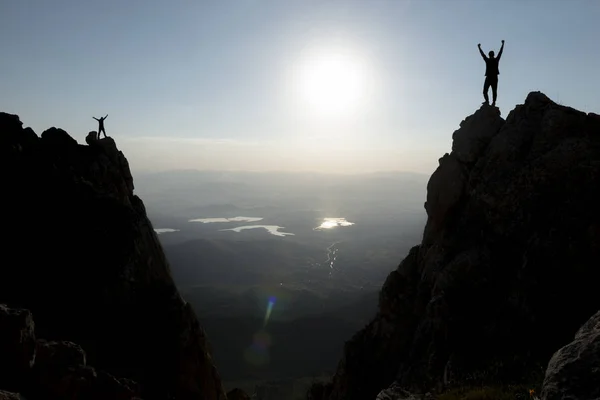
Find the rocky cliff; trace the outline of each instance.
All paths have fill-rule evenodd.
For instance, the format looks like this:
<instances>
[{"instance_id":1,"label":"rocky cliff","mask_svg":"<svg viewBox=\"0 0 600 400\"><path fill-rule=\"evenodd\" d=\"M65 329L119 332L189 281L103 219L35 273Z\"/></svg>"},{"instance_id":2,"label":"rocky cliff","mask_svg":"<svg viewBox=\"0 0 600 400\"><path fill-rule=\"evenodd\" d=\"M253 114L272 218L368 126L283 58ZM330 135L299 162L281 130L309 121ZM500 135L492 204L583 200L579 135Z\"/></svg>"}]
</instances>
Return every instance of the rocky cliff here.
<instances>
[{"instance_id":1,"label":"rocky cliff","mask_svg":"<svg viewBox=\"0 0 600 400\"><path fill-rule=\"evenodd\" d=\"M542 93L533 92L503 120L497 108L485 105L463 121L453 135L452 152L443 156L428 184L425 207L428 217L421 244L414 247L394 272L390 273L380 293L379 310L375 318L346 343L343 356L332 383L311 389L312 398L336 400L373 399L390 384L417 393L472 383L508 384L541 379L553 353L571 340L582 324L600 308L600 262L600 116L556 104ZM557 374L564 370L555 365L553 369Z\"/></svg>"},{"instance_id":2,"label":"rocky cliff","mask_svg":"<svg viewBox=\"0 0 600 400\"><path fill-rule=\"evenodd\" d=\"M127 161L111 138L89 141L90 146L80 145L63 130L50 127L38 137L30 128L24 129L17 115L0 113L0 179L3 188L2 203L4 211L3 224L6 234L0 245L3 261L0 270L0 302L14 308L29 310L34 318L36 335L48 341L67 341L77 343L85 354L87 363L109 374L138 382L142 396L147 399L225 399L218 374L212 363L205 336L190 305L181 298L172 280L168 264L141 200L134 193L134 185Z\"/></svg>"}]
</instances>

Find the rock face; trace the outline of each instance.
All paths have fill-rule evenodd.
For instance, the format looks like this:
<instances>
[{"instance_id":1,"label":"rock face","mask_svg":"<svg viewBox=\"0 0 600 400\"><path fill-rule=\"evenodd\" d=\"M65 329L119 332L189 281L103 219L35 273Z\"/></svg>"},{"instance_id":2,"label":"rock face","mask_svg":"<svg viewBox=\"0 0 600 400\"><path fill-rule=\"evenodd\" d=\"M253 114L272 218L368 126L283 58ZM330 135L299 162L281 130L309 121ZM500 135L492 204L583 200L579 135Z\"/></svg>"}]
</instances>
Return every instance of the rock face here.
<instances>
[{"instance_id":1,"label":"rock face","mask_svg":"<svg viewBox=\"0 0 600 400\"><path fill-rule=\"evenodd\" d=\"M8 392L0 390L0 400L21 400L22 398L21 396L15 393Z\"/></svg>"},{"instance_id":2,"label":"rock face","mask_svg":"<svg viewBox=\"0 0 600 400\"><path fill-rule=\"evenodd\" d=\"M389 388L382 390L377 396L374 400L422 400L422 398L423 397L417 397L398 386L399 385L392 384ZM431 400L428 397L423 400Z\"/></svg>"},{"instance_id":3,"label":"rock face","mask_svg":"<svg viewBox=\"0 0 600 400\"><path fill-rule=\"evenodd\" d=\"M559 400L564 399L595 400L600 398L600 310L594 315L578 331L573 341L556 352L551 359L547 368L541 395L542 400Z\"/></svg>"},{"instance_id":4,"label":"rock face","mask_svg":"<svg viewBox=\"0 0 600 400\"><path fill-rule=\"evenodd\" d=\"M465 120L454 134L453 151L440 159L440 165L429 180L426 207L428 218L421 244L414 247L395 271L390 274L380 292L379 311L371 322L346 343L344 353L330 387L321 397L332 400L373 399L393 382L404 390L420 393L457 384L474 383L516 383L541 374L554 351L569 341L584 321L600 307L600 292L596 289L600 276L600 141L600 116L558 105L539 92L533 92L503 120L496 108L485 105Z\"/></svg>"},{"instance_id":5,"label":"rock face","mask_svg":"<svg viewBox=\"0 0 600 400\"><path fill-rule=\"evenodd\" d=\"M0 113L0 179L3 189L2 204L5 211L3 222L7 233L0 246L5 262L0 270L0 303L29 310L34 317L36 334L50 341L67 341L79 344L87 356L86 362L110 374L139 382L145 399L163 399L173 395L178 399L224 399L225 395L208 350L206 337L191 308L180 296L172 280L169 267L141 199L133 194L133 182L127 161L111 138L90 141L90 146L80 145L61 129L51 128L38 137L30 128L23 129L18 116ZM20 340L30 341L26 315L14 324L20 324L24 333ZM30 354L10 354L26 365Z\"/></svg>"},{"instance_id":6,"label":"rock face","mask_svg":"<svg viewBox=\"0 0 600 400\"><path fill-rule=\"evenodd\" d=\"M7 389L11 390L21 388L25 383L24 376L28 373L33 365L36 354L36 343L33 320L31 314L28 310L17 310L8 308L6 305L0 304L0 389Z\"/></svg>"}]
</instances>

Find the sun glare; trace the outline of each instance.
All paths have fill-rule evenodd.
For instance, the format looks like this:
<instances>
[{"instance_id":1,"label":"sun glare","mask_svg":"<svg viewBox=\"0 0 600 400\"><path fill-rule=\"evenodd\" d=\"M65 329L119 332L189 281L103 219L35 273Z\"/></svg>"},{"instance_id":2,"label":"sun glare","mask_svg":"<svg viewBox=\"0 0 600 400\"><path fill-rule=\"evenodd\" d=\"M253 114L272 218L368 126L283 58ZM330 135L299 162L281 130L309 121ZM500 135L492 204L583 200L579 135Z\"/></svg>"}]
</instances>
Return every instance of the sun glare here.
<instances>
[{"instance_id":1,"label":"sun glare","mask_svg":"<svg viewBox=\"0 0 600 400\"><path fill-rule=\"evenodd\" d=\"M366 74L360 61L351 56L333 52L327 52L309 57L301 66L297 72L296 83L301 99L311 108L320 113L331 114L350 113L358 107L366 95Z\"/></svg>"}]
</instances>

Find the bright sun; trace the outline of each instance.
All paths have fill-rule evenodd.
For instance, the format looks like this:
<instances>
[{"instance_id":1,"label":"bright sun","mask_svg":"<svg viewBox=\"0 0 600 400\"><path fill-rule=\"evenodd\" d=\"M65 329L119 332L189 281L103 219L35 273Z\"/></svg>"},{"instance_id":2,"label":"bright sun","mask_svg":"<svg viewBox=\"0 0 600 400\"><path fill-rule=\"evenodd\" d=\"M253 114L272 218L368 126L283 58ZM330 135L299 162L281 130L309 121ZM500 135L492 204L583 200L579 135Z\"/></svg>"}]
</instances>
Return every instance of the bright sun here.
<instances>
[{"instance_id":1,"label":"bright sun","mask_svg":"<svg viewBox=\"0 0 600 400\"><path fill-rule=\"evenodd\" d=\"M364 69L360 62L352 56L335 53L328 53L310 57L301 68L297 77L298 89L303 100L316 111L327 114L345 114L351 112L357 108L365 96L366 76Z\"/></svg>"}]
</instances>

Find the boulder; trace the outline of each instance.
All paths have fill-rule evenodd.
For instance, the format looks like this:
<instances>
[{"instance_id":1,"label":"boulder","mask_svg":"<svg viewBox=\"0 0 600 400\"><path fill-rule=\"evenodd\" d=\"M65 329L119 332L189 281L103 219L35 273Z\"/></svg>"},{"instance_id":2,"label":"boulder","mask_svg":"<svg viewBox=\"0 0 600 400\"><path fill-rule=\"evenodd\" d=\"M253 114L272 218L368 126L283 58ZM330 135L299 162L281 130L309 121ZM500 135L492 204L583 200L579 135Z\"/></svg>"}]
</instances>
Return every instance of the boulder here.
<instances>
[{"instance_id":1,"label":"boulder","mask_svg":"<svg viewBox=\"0 0 600 400\"><path fill-rule=\"evenodd\" d=\"M69 396L74 400L103 399L130 400L140 395L140 387L136 382L126 379L118 379L103 371L98 371L86 365L86 355L82 348L75 343L64 341L59 342L53 341L38 340L38 353L36 362L32 372L29 385L24 393L34 398L65 398Z\"/></svg>"},{"instance_id":2,"label":"boulder","mask_svg":"<svg viewBox=\"0 0 600 400\"><path fill-rule=\"evenodd\" d=\"M579 329L576 334L574 340L557 351L550 360L546 372L542 388L541 400L560 400L564 399L581 400L595 400L600 399L600 310Z\"/></svg>"},{"instance_id":3,"label":"boulder","mask_svg":"<svg viewBox=\"0 0 600 400\"><path fill-rule=\"evenodd\" d=\"M37 353L36 368L66 369L71 367L86 366L86 356L81 346L71 342L65 341L50 341L39 339L36 341Z\"/></svg>"},{"instance_id":4,"label":"boulder","mask_svg":"<svg viewBox=\"0 0 600 400\"><path fill-rule=\"evenodd\" d=\"M96 144L98 140L98 135L96 131L90 131L86 137L85 141L86 141L87 144L91 146L92 145Z\"/></svg>"}]
</instances>

